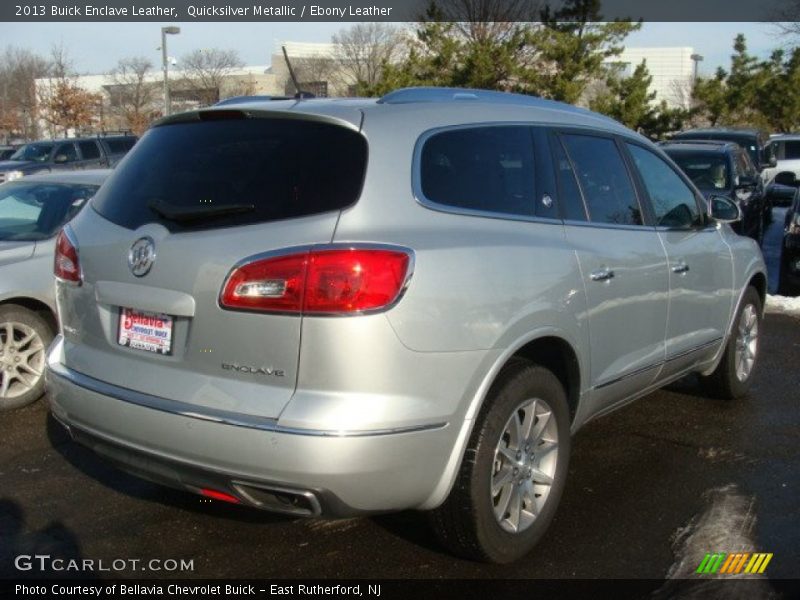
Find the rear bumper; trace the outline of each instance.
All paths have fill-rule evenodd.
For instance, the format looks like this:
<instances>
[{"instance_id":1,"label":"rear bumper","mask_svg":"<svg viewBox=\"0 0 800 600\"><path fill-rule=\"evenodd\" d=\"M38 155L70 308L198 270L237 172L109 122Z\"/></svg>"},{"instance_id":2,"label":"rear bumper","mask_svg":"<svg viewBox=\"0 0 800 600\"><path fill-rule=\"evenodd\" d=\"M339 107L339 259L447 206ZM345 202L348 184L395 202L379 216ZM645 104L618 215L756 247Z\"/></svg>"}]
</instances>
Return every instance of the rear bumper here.
<instances>
[{"instance_id":1,"label":"rear bumper","mask_svg":"<svg viewBox=\"0 0 800 600\"><path fill-rule=\"evenodd\" d=\"M392 431L384 430L345 432L282 428L278 420L254 419L242 415L238 422L227 414L194 414L165 400L143 395L102 382L69 369L61 363L61 343L57 339L48 355L47 378L51 411L76 440L130 472L159 483L193 491L208 489L234 496L242 503L268 510L301 515L348 516L421 507L442 478L459 430L443 423ZM162 400L165 404L148 404Z\"/></svg>"}]
</instances>

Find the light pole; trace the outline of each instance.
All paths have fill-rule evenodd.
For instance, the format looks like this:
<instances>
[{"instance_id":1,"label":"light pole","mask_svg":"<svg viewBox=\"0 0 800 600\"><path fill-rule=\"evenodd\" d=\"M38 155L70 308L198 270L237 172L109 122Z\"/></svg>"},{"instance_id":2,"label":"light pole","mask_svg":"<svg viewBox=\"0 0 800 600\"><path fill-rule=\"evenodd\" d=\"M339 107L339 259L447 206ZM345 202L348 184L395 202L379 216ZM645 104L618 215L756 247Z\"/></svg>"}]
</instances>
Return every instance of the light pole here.
<instances>
[{"instance_id":1,"label":"light pole","mask_svg":"<svg viewBox=\"0 0 800 600\"><path fill-rule=\"evenodd\" d=\"M699 63L705 59L702 55L694 53L695 54L691 54L690 59L694 61L693 79L696 83L698 76L698 67Z\"/></svg>"},{"instance_id":2,"label":"light pole","mask_svg":"<svg viewBox=\"0 0 800 600\"><path fill-rule=\"evenodd\" d=\"M167 35L176 35L180 33L180 28L176 26L161 27L161 35L162 65L164 81L164 112L165 116L171 115L171 107L170 94L168 80L168 62L166 38Z\"/></svg>"}]
</instances>

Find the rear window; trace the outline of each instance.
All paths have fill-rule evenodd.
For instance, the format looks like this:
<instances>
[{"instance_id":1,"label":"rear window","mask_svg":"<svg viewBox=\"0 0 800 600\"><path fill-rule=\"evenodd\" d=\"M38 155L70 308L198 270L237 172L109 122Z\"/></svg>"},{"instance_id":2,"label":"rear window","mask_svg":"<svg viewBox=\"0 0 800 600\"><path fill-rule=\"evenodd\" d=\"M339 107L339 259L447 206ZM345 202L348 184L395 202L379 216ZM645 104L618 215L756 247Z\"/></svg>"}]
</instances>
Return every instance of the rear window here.
<instances>
[{"instance_id":1,"label":"rear window","mask_svg":"<svg viewBox=\"0 0 800 600\"><path fill-rule=\"evenodd\" d=\"M358 132L334 125L293 119L242 119L183 123L155 127L146 133L112 175L93 202L95 210L114 223L130 229L152 222L160 222L171 231L237 226L300 217L341 209L354 203L360 194L367 162L367 142ZM216 215L188 220L165 217L163 213L218 211ZM248 206L252 210L224 213L226 207Z\"/></svg>"}]
</instances>

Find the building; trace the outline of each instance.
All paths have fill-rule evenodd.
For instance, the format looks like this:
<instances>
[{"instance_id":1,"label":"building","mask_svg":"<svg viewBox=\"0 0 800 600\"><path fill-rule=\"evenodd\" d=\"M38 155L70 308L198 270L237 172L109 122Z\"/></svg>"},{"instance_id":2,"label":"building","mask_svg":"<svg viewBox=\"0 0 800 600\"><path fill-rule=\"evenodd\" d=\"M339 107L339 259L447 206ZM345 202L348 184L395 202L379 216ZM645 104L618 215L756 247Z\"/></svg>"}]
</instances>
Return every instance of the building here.
<instances>
[{"instance_id":1,"label":"building","mask_svg":"<svg viewBox=\"0 0 800 600\"><path fill-rule=\"evenodd\" d=\"M618 69L622 77L632 75L637 66L646 61L647 70L652 77L651 90L656 93L655 102L659 103L664 99L671 108L689 108L695 68L694 51L693 47L628 47L621 54L606 61L608 65Z\"/></svg>"}]
</instances>

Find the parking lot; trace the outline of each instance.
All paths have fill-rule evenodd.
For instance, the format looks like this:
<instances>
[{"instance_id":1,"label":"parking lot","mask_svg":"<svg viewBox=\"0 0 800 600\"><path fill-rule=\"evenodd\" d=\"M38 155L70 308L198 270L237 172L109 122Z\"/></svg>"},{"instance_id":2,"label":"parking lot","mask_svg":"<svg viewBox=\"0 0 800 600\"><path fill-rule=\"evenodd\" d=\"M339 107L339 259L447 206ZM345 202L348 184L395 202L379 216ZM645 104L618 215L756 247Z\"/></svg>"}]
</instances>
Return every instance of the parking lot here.
<instances>
[{"instance_id":1,"label":"parking lot","mask_svg":"<svg viewBox=\"0 0 800 600\"><path fill-rule=\"evenodd\" d=\"M422 514L410 513L339 521L295 520L205 499L154 485L116 470L69 440L64 430L48 415L46 401L4 415L0 425L0 575L7 577L71 574L15 570L13 557L23 554L48 554L52 557L133 561L113 575L138 577L261 578L295 577L446 578L497 577L520 578L650 578L679 577L692 574L706 552L773 552L767 575L771 578L800 578L800 513L797 502L800 473L800 406L798 398L800 351L800 319L772 313L765 319L761 360L751 396L736 403L703 398L693 381L682 381L619 411L614 419L600 419L587 425L575 439L566 492L553 525L533 554L510 566L486 566L452 558L435 541ZM765 245L765 254L772 265L784 218L778 209ZM156 566L183 559L192 565L186 570L165 570Z\"/></svg>"}]
</instances>

